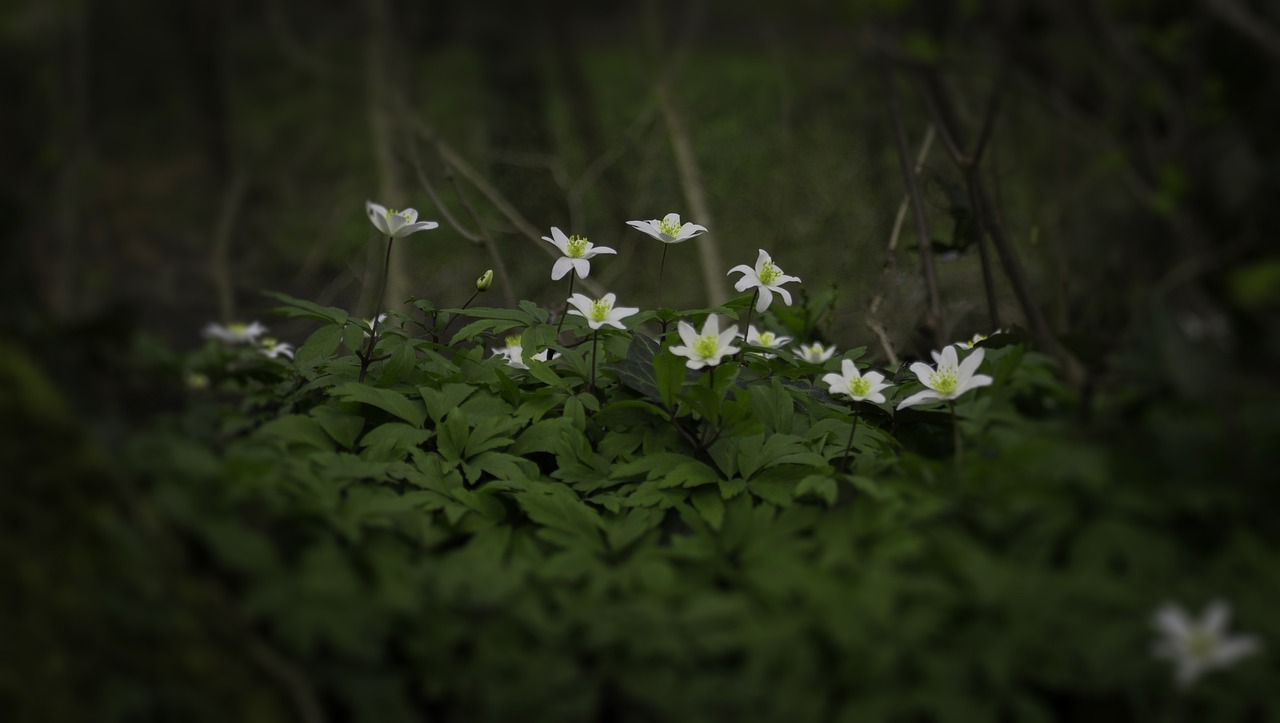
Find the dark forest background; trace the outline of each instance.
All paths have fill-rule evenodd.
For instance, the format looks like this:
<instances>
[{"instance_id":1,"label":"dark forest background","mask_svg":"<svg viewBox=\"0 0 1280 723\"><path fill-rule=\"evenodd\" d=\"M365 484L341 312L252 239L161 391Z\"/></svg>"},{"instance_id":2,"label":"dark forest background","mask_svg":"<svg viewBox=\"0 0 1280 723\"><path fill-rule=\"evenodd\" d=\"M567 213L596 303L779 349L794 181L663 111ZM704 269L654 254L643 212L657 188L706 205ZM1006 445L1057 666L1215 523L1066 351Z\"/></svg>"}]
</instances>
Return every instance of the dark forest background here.
<instances>
[{"instance_id":1,"label":"dark forest background","mask_svg":"<svg viewBox=\"0 0 1280 723\"><path fill-rule=\"evenodd\" d=\"M365 216L365 200L418 211L441 227L395 244L387 297L460 306L486 268L497 273L486 306L512 306L522 298L558 310L566 289L549 279L552 225L619 250L593 266L588 290L616 292L626 306L651 306L662 246L624 223L678 212L711 233L669 250L665 303L681 309L724 302L731 286L725 271L765 250L801 284L796 307L773 310L795 333L845 349L867 346L866 360L888 371L944 345L1004 327L1049 356L1073 395L1072 428L1118 458L1116 477L1155 476L1156 458L1200 512L1160 512L1159 533L1216 556L1233 525L1262 531L1275 456L1280 340L1280 3L1273 0L903 0L760 2L405 1L13 0L0 5L0 413L0 627L0 711L16 695L31 719L74 719L108 698L123 710L168 710L166 700L233 699L245 719L281 720L293 673L252 637L241 646L235 602L202 592L208 559L180 557L165 570L141 533L182 479L131 487L118 459L132 436L185 403L180 354L200 348L206 323L262 320L277 338L300 345L315 324L271 315L270 290L371 316L385 245ZM1215 580L1237 580L1256 622L1274 602L1260 576L1275 547L1218 565ZM1136 487L1125 492L1140 541L1160 496ZM334 668L333 677L381 698L382 673ZM1051 703L1062 719L1097 720L1086 689L1079 702ZM1068 445L1026 469L1093 464ZM216 470L216 456L192 443L172 454ZM79 700L66 691L89 680L108 693ZM1111 508L1083 494L1081 521ZM1082 684L1114 695L1105 676ZM102 621L130 620L122 634Z\"/></svg>"}]
</instances>

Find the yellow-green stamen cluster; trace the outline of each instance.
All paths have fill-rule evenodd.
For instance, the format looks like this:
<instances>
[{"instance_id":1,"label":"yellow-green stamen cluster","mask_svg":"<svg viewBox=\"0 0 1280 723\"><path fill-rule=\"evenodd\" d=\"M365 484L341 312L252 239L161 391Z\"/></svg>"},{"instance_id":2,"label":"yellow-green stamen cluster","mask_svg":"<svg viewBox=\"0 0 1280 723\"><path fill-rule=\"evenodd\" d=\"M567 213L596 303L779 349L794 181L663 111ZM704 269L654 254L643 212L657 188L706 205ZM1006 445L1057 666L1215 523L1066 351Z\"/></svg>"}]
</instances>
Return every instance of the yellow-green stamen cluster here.
<instances>
[{"instance_id":1,"label":"yellow-green stamen cluster","mask_svg":"<svg viewBox=\"0 0 1280 723\"><path fill-rule=\"evenodd\" d=\"M674 237L678 236L684 224L682 223L672 223L664 219L659 222L659 228L660 232L666 235Z\"/></svg>"},{"instance_id":2,"label":"yellow-green stamen cluster","mask_svg":"<svg viewBox=\"0 0 1280 723\"><path fill-rule=\"evenodd\" d=\"M565 252L567 256L574 258L579 258L584 254L587 248L588 242L587 238L577 235L573 235L568 238Z\"/></svg>"},{"instance_id":3,"label":"yellow-green stamen cluster","mask_svg":"<svg viewBox=\"0 0 1280 723\"><path fill-rule=\"evenodd\" d=\"M243 323L230 323L227 327L228 331L237 336L244 336L247 332L247 325Z\"/></svg>"},{"instance_id":4,"label":"yellow-green stamen cluster","mask_svg":"<svg viewBox=\"0 0 1280 723\"><path fill-rule=\"evenodd\" d=\"M871 382L865 378L860 377L849 380L849 390L852 396L857 397L862 397L868 395L871 390Z\"/></svg>"},{"instance_id":5,"label":"yellow-green stamen cluster","mask_svg":"<svg viewBox=\"0 0 1280 723\"><path fill-rule=\"evenodd\" d=\"M517 336L507 336L505 339L506 345L509 347L517 347L521 346L522 340L521 336L515 335Z\"/></svg>"},{"instance_id":6,"label":"yellow-green stamen cluster","mask_svg":"<svg viewBox=\"0 0 1280 723\"><path fill-rule=\"evenodd\" d=\"M933 389L938 392L944 394L949 394L955 391L959 382L958 370L952 366L940 366L937 371L930 375L930 381Z\"/></svg>"},{"instance_id":7,"label":"yellow-green stamen cluster","mask_svg":"<svg viewBox=\"0 0 1280 723\"><path fill-rule=\"evenodd\" d=\"M1219 641L1218 637L1201 631L1194 631L1189 636L1187 640L1187 650L1192 657L1202 660L1206 660L1213 657L1219 646Z\"/></svg>"},{"instance_id":8,"label":"yellow-green stamen cluster","mask_svg":"<svg viewBox=\"0 0 1280 723\"><path fill-rule=\"evenodd\" d=\"M763 284L768 285L772 284L782 273L780 269L771 261L766 261L762 266L758 274L759 279Z\"/></svg>"},{"instance_id":9,"label":"yellow-green stamen cluster","mask_svg":"<svg viewBox=\"0 0 1280 723\"><path fill-rule=\"evenodd\" d=\"M591 310L591 320L601 322L606 320L611 309L609 303L602 299L597 299L592 301Z\"/></svg>"},{"instance_id":10,"label":"yellow-green stamen cluster","mask_svg":"<svg viewBox=\"0 0 1280 723\"><path fill-rule=\"evenodd\" d=\"M717 337L713 335L698 336L691 347L702 359L714 357L719 347Z\"/></svg>"},{"instance_id":11,"label":"yellow-green stamen cluster","mask_svg":"<svg viewBox=\"0 0 1280 723\"><path fill-rule=\"evenodd\" d=\"M759 346L770 347L774 345L775 335L771 332L763 332L758 335L757 339Z\"/></svg>"}]
</instances>

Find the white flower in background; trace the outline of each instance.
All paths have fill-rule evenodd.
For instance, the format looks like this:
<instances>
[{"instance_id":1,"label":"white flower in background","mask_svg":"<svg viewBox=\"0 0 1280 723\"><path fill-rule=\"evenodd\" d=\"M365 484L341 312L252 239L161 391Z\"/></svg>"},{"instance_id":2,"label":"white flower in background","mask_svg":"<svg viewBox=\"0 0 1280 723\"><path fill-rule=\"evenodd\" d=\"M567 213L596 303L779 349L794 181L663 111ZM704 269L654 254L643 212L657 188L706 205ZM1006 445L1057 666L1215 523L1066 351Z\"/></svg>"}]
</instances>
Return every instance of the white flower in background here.
<instances>
[{"instance_id":1,"label":"white flower in background","mask_svg":"<svg viewBox=\"0 0 1280 723\"><path fill-rule=\"evenodd\" d=\"M523 360L523 349L521 343L521 336L506 336L506 346L492 349L495 356L503 357L510 367L527 371L528 367ZM554 353L549 348L535 354L531 358L542 362L546 362L557 357L559 353Z\"/></svg>"},{"instance_id":2,"label":"white flower in background","mask_svg":"<svg viewBox=\"0 0 1280 723\"><path fill-rule=\"evenodd\" d=\"M820 364L824 363L832 358L836 351L836 346L824 347L820 342L813 342L813 343L793 348L793 351L805 361L815 364Z\"/></svg>"},{"instance_id":3,"label":"white flower in background","mask_svg":"<svg viewBox=\"0 0 1280 723\"><path fill-rule=\"evenodd\" d=\"M366 211L370 220L380 233L391 238L402 238L419 231L435 229L439 224L433 221L417 222L418 212L413 209L396 210L387 208L367 200Z\"/></svg>"},{"instance_id":4,"label":"white flower in background","mask_svg":"<svg viewBox=\"0 0 1280 723\"><path fill-rule=\"evenodd\" d=\"M193 390L202 390L210 387L210 379L207 374L193 371L187 373L183 379L188 389Z\"/></svg>"},{"instance_id":5,"label":"white flower in background","mask_svg":"<svg viewBox=\"0 0 1280 723\"><path fill-rule=\"evenodd\" d=\"M1262 646L1256 637L1247 635L1231 635L1227 633L1230 617L1230 606L1222 601L1214 601L1208 606L1199 620L1192 619L1180 605L1166 602L1157 610L1152 622L1161 637L1151 649L1155 656L1172 661L1175 667L1175 681L1182 688L1188 688L1204 675L1214 670L1228 668L1240 660L1259 651Z\"/></svg>"},{"instance_id":6,"label":"white flower in background","mask_svg":"<svg viewBox=\"0 0 1280 723\"><path fill-rule=\"evenodd\" d=\"M733 328L720 332L718 317L712 313L705 321L701 333L697 332L691 324L681 320L676 327L684 346L671 346L670 351L674 354L688 358L687 367L696 370L706 366L714 366L719 364L723 357L736 353L740 350L731 344L740 334Z\"/></svg>"},{"instance_id":7,"label":"white flower in background","mask_svg":"<svg viewBox=\"0 0 1280 723\"><path fill-rule=\"evenodd\" d=\"M274 359L283 356L289 359L293 359L294 355L293 345L268 337L261 339L261 346L260 351L264 356Z\"/></svg>"},{"instance_id":8,"label":"white flower in background","mask_svg":"<svg viewBox=\"0 0 1280 723\"><path fill-rule=\"evenodd\" d=\"M990 336L979 333L967 341L960 341L951 345L959 349L971 350L979 343L988 339Z\"/></svg>"},{"instance_id":9,"label":"white flower in background","mask_svg":"<svg viewBox=\"0 0 1280 723\"><path fill-rule=\"evenodd\" d=\"M935 400L953 400L973 389L993 384L993 377L975 373L981 364L985 355L985 349L979 348L973 351L963 362L959 362L957 352L954 346L949 345L940 352L931 352L936 365L936 370L921 362L913 363L909 368L927 388L901 401L897 408L902 409Z\"/></svg>"},{"instance_id":10,"label":"white flower in background","mask_svg":"<svg viewBox=\"0 0 1280 723\"><path fill-rule=\"evenodd\" d=\"M606 325L615 327L619 329L626 329L620 320L640 312L638 308L630 307L615 307L616 295L612 293L608 293L602 298L594 300L580 293L575 293L568 300L568 304L574 307L567 313L582 317L586 320L591 329L597 330Z\"/></svg>"},{"instance_id":11,"label":"white flower in background","mask_svg":"<svg viewBox=\"0 0 1280 723\"><path fill-rule=\"evenodd\" d=\"M772 349L781 349L784 345L792 340L791 337L779 336L770 331L759 332L754 325L749 325L747 334L745 339L747 343L754 346ZM760 356L766 359L774 358L775 354L765 353L760 353ZM742 337L739 332L737 337Z\"/></svg>"},{"instance_id":12,"label":"white flower in background","mask_svg":"<svg viewBox=\"0 0 1280 723\"><path fill-rule=\"evenodd\" d=\"M597 255L604 254L617 254L614 249L606 247L597 247L584 237L576 235L567 236L558 228L552 227L552 237L542 237L542 239L556 246L565 255L554 263L551 280L558 280L564 277L572 268L579 278L586 278L590 271L590 259Z\"/></svg>"},{"instance_id":13,"label":"white flower in background","mask_svg":"<svg viewBox=\"0 0 1280 723\"><path fill-rule=\"evenodd\" d=\"M703 225L688 223L681 223L680 214L670 213L660 220L637 221L628 221L627 224L667 244L673 244L682 242L707 231Z\"/></svg>"},{"instance_id":14,"label":"white flower in background","mask_svg":"<svg viewBox=\"0 0 1280 723\"><path fill-rule=\"evenodd\" d=\"M731 269L727 274L740 273L744 275L735 283L735 289L740 292L753 288L758 289L758 296L755 306L756 312L762 313L771 305L774 292L780 294L788 307L792 304L791 294L780 286L785 283L800 282L799 278L786 275L771 259L770 255L761 248L754 268L742 264Z\"/></svg>"},{"instance_id":15,"label":"white flower in background","mask_svg":"<svg viewBox=\"0 0 1280 723\"><path fill-rule=\"evenodd\" d=\"M886 402L883 390L892 386L887 383L883 374L873 371L862 374L852 360L846 359L842 361L842 374L828 373L822 377L822 381L828 385L830 394L846 396L855 401L867 401L878 404Z\"/></svg>"},{"instance_id":16,"label":"white flower in background","mask_svg":"<svg viewBox=\"0 0 1280 723\"><path fill-rule=\"evenodd\" d=\"M208 324L202 332L203 336L229 343L254 343L267 331L267 327L255 321L249 324L239 323L231 323L224 326L213 323Z\"/></svg>"},{"instance_id":17,"label":"white flower in background","mask_svg":"<svg viewBox=\"0 0 1280 723\"><path fill-rule=\"evenodd\" d=\"M365 337L369 336L374 326L375 321L380 328L387 319L388 313L381 313L376 318L366 319L362 319L367 329L362 333Z\"/></svg>"}]
</instances>

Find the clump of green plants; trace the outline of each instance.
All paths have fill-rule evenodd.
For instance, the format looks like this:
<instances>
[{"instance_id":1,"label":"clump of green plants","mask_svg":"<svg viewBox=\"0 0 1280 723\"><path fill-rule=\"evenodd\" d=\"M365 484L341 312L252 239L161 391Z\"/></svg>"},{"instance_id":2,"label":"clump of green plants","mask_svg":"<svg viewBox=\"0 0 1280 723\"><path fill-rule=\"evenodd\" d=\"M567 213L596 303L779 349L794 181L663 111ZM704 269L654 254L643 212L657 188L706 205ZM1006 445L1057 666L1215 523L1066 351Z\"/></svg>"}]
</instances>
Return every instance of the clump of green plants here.
<instances>
[{"instance_id":1,"label":"clump of green plants","mask_svg":"<svg viewBox=\"0 0 1280 723\"><path fill-rule=\"evenodd\" d=\"M905 371L865 365L863 350L796 344L769 310L798 284L762 249L753 265L736 266L738 299L706 309L644 308L660 301L573 292L607 249L552 228L553 282L570 277L563 308L472 306L493 280L485 272L467 304L453 308L420 298L364 321L346 311L275 293L279 313L316 323L297 347L267 337L261 324L208 328L209 344L185 360L190 396L183 420L136 439L132 453L158 516L189 544L272 662L262 667L298 720L887 721L1226 720L1280 716L1265 687L1269 666L1261 596L1231 583L1231 571L1277 559L1273 548L1247 533L1211 554L1180 541L1164 523L1196 516L1185 503L1195 493L1173 487L1151 502L1148 487L1121 478L1124 463L1072 424L1077 395L1056 378L1053 363L1010 331L945 347ZM432 227L415 213L368 205L370 219L391 243ZM1230 635L1225 602L1195 622L1165 599L1204 599L1209 590L1232 599L1249 634ZM630 224L665 244L693 241L705 229L670 216Z\"/></svg>"}]
</instances>

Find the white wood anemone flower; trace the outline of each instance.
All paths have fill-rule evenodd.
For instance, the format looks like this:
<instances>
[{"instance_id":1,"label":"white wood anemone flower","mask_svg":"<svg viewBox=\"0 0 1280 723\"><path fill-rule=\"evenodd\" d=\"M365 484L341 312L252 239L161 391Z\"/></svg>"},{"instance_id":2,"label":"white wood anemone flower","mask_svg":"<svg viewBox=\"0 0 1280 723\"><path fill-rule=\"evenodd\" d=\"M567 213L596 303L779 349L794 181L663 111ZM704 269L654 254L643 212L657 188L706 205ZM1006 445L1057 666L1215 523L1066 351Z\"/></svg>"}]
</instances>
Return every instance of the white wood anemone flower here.
<instances>
[{"instance_id":1,"label":"white wood anemone flower","mask_svg":"<svg viewBox=\"0 0 1280 723\"><path fill-rule=\"evenodd\" d=\"M922 362L913 363L909 368L927 389L905 399L897 405L899 410L933 401L952 401L973 389L990 385L995 381L990 376L975 373L985 357L985 349L979 347L962 362L958 361L958 355L955 346L947 346L940 352L931 352L936 365L936 369Z\"/></svg>"},{"instance_id":2,"label":"white wood anemone flower","mask_svg":"<svg viewBox=\"0 0 1280 723\"><path fill-rule=\"evenodd\" d=\"M744 275L735 283L735 289L740 292L753 288L759 290L755 306L756 313L763 313L771 304L775 292L781 295L786 305L790 306L793 302L789 291L780 287L783 283L800 282L800 278L787 275L773 262L770 255L761 248L754 268L746 265L738 265L731 269L727 274L740 273Z\"/></svg>"},{"instance_id":3,"label":"white wood anemone flower","mask_svg":"<svg viewBox=\"0 0 1280 723\"><path fill-rule=\"evenodd\" d=\"M831 359L836 354L836 346L825 347L819 342L814 342L809 344L796 347L793 348L794 353L805 361L814 364L822 364Z\"/></svg>"},{"instance_id":4,"label":"white wood anemone flower","mask_svg":"<svg viewBox=\"0 0 1280 723\"><path fill-rule=\"evenodd\" d=\"M770 331L758 331L754 325L749 325L745 341L751 345L771 349L781 349L784 345L793 339L790 337L777 335ZM775 357L775 354L767 353L758 353L763 359L771 359ZM740 331L737 337L741 337Z\"/></svg>"},{"instance_id":5,"label":"white wood anemone flower","mask_svg":"<svg viewBox=\"0 0 1280 723\"><path fill-rule=\"evenodd\" d=\"M706 228L702 225L690 223L682 223L680 215L675 213L668 213L663 219L643 221L636 220L626 222L629 226L633 227L666 244L677 244L706 232Z\"/></svg>"},{"instance_id":6,"label":"white wood anemone flower","mask_svg":"<svg viewBox=\"0 0 1280 723\"><path fill-rule=\"evenodd\" d=\"M1193 619L1179 604L1165 603L1158 608L1152 622L1161 638L1153 645L1152 652L1156 657L1170 660L1174 665L1174 681L1182 689L1187 689L1209 672L1230 667L1245 657L1259 652L1261 645L1256 637L1248 635L1231 635L1227 633L1231 613L1229 605L1225 601L1217 600L1210 603L1199 620Z\"/></svg>"},{"instance_id":7,"label":"white wood anemone flower","mask_svg":"<svg viewBox=\"0 0 1280 723\"><path fill-rule=\"evenodd\" d=\"M291 344L268 337L264 337L261 341L260 353L268 358L275 359L282 356L292 360L294 357L294 349Z\"/></svg>"},{"instance_id":8,"label":"white wood anemone flower","mask_svg":"<svg viewBox=\"0 0 1280 723\"><path fill-rule=\"evenodd\" d=\"M256 343L261 336L266 333L267 327L255 321L249 324L239 323L231 323L224 326L214 323L207 324L202 333L203 337L215 339L228 343Z\"/></svg>"},{"instance_id":9,"label":"white wood anemone flower","mask_svg":"<svg viewBox=\"0 0 1280 723\"><path fill-rule=\"evenodd\" d=\"M847 397L854 401L866 401L878 404L885 402L884 390L893 386L886 382L883 374L871 370L864 374L859 371L852 360L844 359L841 366L842 374L828 373L822 377L822 381L828 385L830 394L834 396L839 395Z\"/></svg>"},{"instance_id":10,"label":"white wood anemone flower","mask_svg":"<svg viewBox=\"0 0 1280 723\"><path fill-rule=\"evenodd\" d=\"M739 332L735 329L731 328L721 332L717 315L712 314L707 317L700 333L689 323L680 320L677 326L677 332L684 344L679 346L671 346L670 351L675 355L687 357L686 367L695 370L708 366L715 366L721 363L724 357L737 353L740 349L731 345L738 338Z\"/></svg>"},{"instance_id":11,"label":"white wood anemone flower","mask_svg":"<svg viewBox=\"0 0 1280 723\"><path fill-rule=\"evenodd\" d=\"M609 326L625 330L625 326L621 323L622 319L638 313L640 309L633 307L615 307L616 295L612 293L605 294L601 299L592 299L580 293L575 293L568 300L568 304L573 307L567 313L585 318L591 330L598 330L604 326Z\"/></svg>"},{"instance_id":12,"label":"white wood anemone flower","mask_svg":"<svg viewBox=\"0 0 1280 723\"><path fill-rule=\"evenodd\" d=\"M433 221L417 221L418 213L415 209L393 210L371 201L366 201L366 211L369 219L382 235L392 238L401 238L420 231L435 229L439 224Z\"/></svg>"},{"instance_id":13,"label":"white wood anemone flower","mask_svg":"<svg viewBox=\"0 0 1280 723\"><path fill-rule=\"evenodd\" d=\"M520 336L509 336L505 338L506 346L491 349L495 356L503 357L511 368L523 370L528 370L528 366L523 362L523 349ZM553 353L551 349L544 349L543 351L533 354L531 358L541 362L549 361L559 355Z\"/></svg>"},{"instance_id":14,"label":"white wood anemone flower","mask_svg":"<svg viewBox=\"0 0 1280 723\"><path fill-rule=\"evenodd\" d=\"M608 247L597 247L584 237L576 235L567 236L558 228L552 227L552 237L543 236L542 239L556 246L564 255L554 263L551 280L560 280L572 269L579 278L586 278L590 271L590 264L589 259L602 254L617 254L616 250Z\"/></svg>"}]
</instances>

